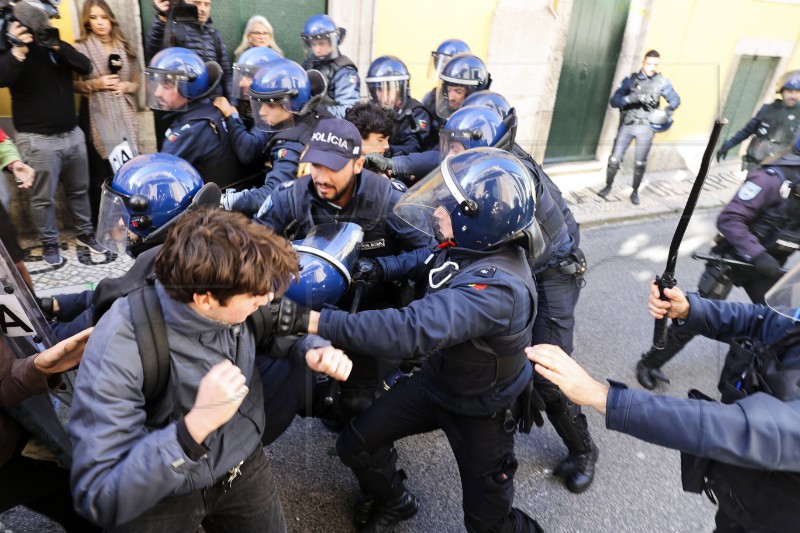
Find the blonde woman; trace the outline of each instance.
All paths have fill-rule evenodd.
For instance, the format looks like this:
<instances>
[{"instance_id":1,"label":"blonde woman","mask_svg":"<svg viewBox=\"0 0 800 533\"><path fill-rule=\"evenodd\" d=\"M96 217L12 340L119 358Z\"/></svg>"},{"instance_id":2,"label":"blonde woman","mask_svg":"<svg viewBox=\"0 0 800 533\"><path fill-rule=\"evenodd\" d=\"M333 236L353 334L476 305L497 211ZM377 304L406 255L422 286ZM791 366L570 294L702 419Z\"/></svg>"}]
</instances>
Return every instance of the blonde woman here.
<instances>
[{"instance_id":1,"label":"blonde woman","mask_svg":"<svg viewBox=\"0 0 800 533\"><path fill-rule=\"evenodd\" d=\"M139 90L139 71L135 51L123 34L112 10L105 0L86 0L82 7L80 35L75 44L75 48L90 59L93 69L90 75L74 77L73 90L82 95L78 123L86 134L90 173L90 199L93 221L96 222L103 179L113 174L108 157L114 148L126 139L132 151L129 156L137 156L138 126L134 94Z\"/></svg>"},{"instance_id":2,"label":"blonde woman","mask_svg":"<svg viewBox=\"0 0 800 533\"><path fill-rule=\"evenodd\" d=\"M272 48L283 56L283 51L277 44L274 37L274 31L272 26L265 16L257 15L253 15L248 21L245 28L241 44L234 52L234 56L236 59L246 50L252 47L260 46Z\"/></svg>"}]
</instances>

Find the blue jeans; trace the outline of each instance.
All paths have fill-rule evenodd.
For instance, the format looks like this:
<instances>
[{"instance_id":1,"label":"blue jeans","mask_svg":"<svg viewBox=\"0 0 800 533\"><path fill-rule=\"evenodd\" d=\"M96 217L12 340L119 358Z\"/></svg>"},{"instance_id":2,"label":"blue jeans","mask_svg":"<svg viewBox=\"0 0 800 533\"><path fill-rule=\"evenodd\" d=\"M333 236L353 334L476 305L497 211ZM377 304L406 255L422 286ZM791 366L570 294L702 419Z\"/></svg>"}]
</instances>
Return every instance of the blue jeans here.
<instances>
[{"instance_id":1,"label":"blue jeans","mask_svg":"<svg viewBox=\"0 0 800 533\"><path fill-rule=\"evenodd\" d=\"M36 172L31 199L31 211L34 224L39 232L42 244L58 244L58 229L56 219L55 199L58 183L62 184L66 198L68 208L73 219L73 225L79 234L93 233L88 192L89 183L88 162L84 135L81 129L77 127L70 132L50 135L18 132L15 140L22 157Z\"/></svg>"},{"instance_id":2,"label":"blue jeans","mask_svg":"<svg viewBox=\"0 0 800 533\"><path fill-rule=\"evenodd\" d=\"M222 480L209 487L178 496L167 497L137 518L110 530L115 533L176 533L180 532L195 533L200 525L209 533L233 532L242 533L282 533L286 531L286 524L279 498L276 483L263 450L260 446L241 466L241 474L229 486Z\"/></svg>"}]
</instances>

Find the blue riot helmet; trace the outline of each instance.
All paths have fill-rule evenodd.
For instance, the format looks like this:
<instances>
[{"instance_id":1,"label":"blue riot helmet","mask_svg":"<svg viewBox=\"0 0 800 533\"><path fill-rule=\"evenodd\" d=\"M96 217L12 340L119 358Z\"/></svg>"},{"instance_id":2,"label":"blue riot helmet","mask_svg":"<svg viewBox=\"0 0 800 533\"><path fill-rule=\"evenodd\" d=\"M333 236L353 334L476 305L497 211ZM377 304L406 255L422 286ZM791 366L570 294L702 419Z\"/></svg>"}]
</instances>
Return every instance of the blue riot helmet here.
<instances>
[{"instance_id":1,"label":"blue riot helmet","mask_svg":"<svg viewBox=\"0 0 800 533\"><path fill-rule=\"evenodd\" d=\"M800 70L793 70L795 71L790 71L783 75L777 86L776 92L780 93L785 90L793 90L797 91L800 90Z\"/></svg>"},{"instance_id":2,"label":"blue riot helmet","mask_svg":"<svg viewBox=\"0 0 800 533\"><path fill-rule=\"evenodd\" d=\"M671 112L665 109L654 109L649 113L648 118L650 129L655 132L663 132L668 130L673 123L671 116Z\"/></svg>"},{"instance_id":3,"label":"blue riot helmet","mask_svg":"<svg viewBox=\"0 0 800 533\"><path fill-rule=\"evenodd\" d=\"M396 204L394 211L404 221L423 232L440 240L452 237L459 247L481 251L524 237L532 242L542 243L539 226L535 221L535 192L532 179L526 168L516 157L500 149L487 147L473 149L445 159L438 169L413 186Z\"/></svg>"},{"instance_id":4,"label":"blue riot helmet","mask_svg":"<svg viewBox=\"0 0 800 533\"><path fill-rule=\"evenodd\" d=\"M249 97L249 88L256 72L268 62L283 57L278 52L271 48L267 47L252 47L243 52L238 59L233 65L233 72L232 87L233 97L240 99Z\"/></svg>"},{"instance_id":5,"label":"blue riot helmet","mask_svg":"<svg viewBox=\"0 0 800 533\"><path fill-rule=\"evenodd\" d=\"M188 208L203 186L203 179L192 165L177 156L161 153L153 153L135 157L124 164L112 178L108 178L103 185L97 227L97 239L99 243L115 253L124 254L135 241L147 239L154 233L165 227ZM217 193L215 205L219 206L219 191Z\"/></svg>"},{"instance_id":6,"label":"blue riot helmet","mask_svg":"<svg viewBox=\"0 0 800 533\"><path fill-rule=\"evenodd\" d=\"M471 53L471 49L464 41L457 39L449 39L444 41L438 46L436 50L431 52L431 59L429 63L428 77L438 78L446 62L453 56L460 53Z\"/></svg>"},{"instance_id":7,"label":"blue riot helmet","mask_svg":"<svg viewBox=\"0 0 800 533\"><path fill-rule=\"evenodd\" d=\"M510 152L513 148L517 125L516 112L512 107L504 119L500 117L492 106L471 105L459 108L447 121L444 127L440 129L440 153L442 160L449 155L455 155L469 149L480 147L496 147Z\"/></svg>"},{"instance_id":8,"label":"blue riot helmet","mask_svg":"<svg viewBox=\"0 0 800 533\"><path fill-rule=\"evenodd\" d=\"M331 17L325 14L316 14L308 18L304 26L301 36L307 60L312 62L317 61L329 61L335 59L339 56L339 46L346 34L346 30L337 26Z\"/></svg>"},{"instance_id":9,"label":"blue riot helmet","mask_svg":"<svg viewBox=\"0 0 800 533\"><path fill-rule=\"evenodd\" d=\"M256 126L263 131L271 132L291 128L294 124L294 114L300 114L304 106L311 99L311 84L308 73L296 62L283 58L278 58L269 62L255 73L249 92L253 116Z\"/></svg>"},{"instance_id":10,"label":"blue riot helmet","mask_svg":"<svg viewBox=\"0 0 800 533\"><path fill-rule=\"evenodd\" d=\"M368 70L365 82L369 91L370 99L382 107L395 113L401 112L408 100L409 84L410 75L406 65L398 58L394 56L382 56L373 61Z\"/></svg>"},{"instance_id":11,"label":"blue riot helmet","mask_svg":"<svg viewBox=\"0 0 800 533\"><path fill-rule=\"evenodd\" d=\"M160 51L151 59L150 64L146 69L147 87L147 104L149 108L167 111L175 111L185 109L190 101L208 97L216 88L222 79L222 70L219 64L213 61L206 62L194 51L179 47L172 47Z\"/></svg>"},{"instance_id":12,"label":"blue riot helmet","mask_svg":"<svg viewBox=\"0 0 800 533\"><path fill-rule=\"evenodd\" d=\"M347 291L351 282L351 270L355 268L363 238L363 229L355 223L334 223L314 226L303 240L292 242L299 256L300 274L298 279L291 283L284 296L303 306L319 311L326 305L335 305Z\"/></svg>"},{"instance_id":13,"label":"blue riot helmet","mask_svg":"<svg viewBox=\"0 0 800 533\"><path fill-rule=\"evenodd\" d=\"M488 90L481 90L471 94L463 101L462 108L471 105L479 105L492 108L502 118L506 118L512 108L506 98L496 92Z\"/></svg>"},{"instance_id":14,"label":"blue riot helmet","mask_svg":"<svg viewBox=\"0 0 800 533\"><path fill-rule=\"evenodd\" d=\"M461 106L466 98L474 92L488 89L491 83L491 77L482 60L471 54L457 54L446 63L439 77L436 95L436 111L438 116L445 119Z\"/></svg>"}]
</instances>

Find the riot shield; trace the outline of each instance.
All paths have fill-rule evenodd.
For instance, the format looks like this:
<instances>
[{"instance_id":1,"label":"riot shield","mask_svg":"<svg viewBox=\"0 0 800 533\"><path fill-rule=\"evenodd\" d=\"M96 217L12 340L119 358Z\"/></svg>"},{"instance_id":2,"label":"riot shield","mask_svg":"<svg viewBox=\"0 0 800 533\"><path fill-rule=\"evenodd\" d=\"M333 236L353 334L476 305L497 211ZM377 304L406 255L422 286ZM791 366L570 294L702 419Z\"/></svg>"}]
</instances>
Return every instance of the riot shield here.
<instances>
[{"instance_id":1,"label":"riot shield","mask_svg":"<svg viewBox=\"0 0 800 533\"><path fill-rule=\"evenodd\" d=\"M15 357L22 359L42 351L57 342L33 295L21 277L4 245L0 241L0 283L3 289L0 295L0 333L6 346L11 350ZM14 406L3 408L32 435L33 439L47 448L63 466L68 467L71 462L71 448L66 426L68 421L73 390L74 371L62 374L64 385L62 390L45 393L34 396Z\"/></svg>"}]
</instances>

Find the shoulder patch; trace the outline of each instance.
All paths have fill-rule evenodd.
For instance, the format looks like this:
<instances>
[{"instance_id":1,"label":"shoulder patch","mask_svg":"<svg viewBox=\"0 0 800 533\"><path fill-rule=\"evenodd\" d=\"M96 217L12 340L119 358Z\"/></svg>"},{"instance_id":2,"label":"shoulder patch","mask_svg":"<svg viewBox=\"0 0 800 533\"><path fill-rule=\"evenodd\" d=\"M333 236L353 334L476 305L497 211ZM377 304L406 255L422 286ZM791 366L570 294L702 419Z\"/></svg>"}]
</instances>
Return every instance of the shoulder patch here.
<instances>
[{"instance_id":1,"label":"shoulder patch","mask_svg":"<svg viewBox=\"0 0 800 533\"><path fill-rule=\"evenodd\" d=\"M417 121L419 129L422 130L426 130L427 128L427 121L422 119Z\"/></svg>"},{"instance_id":2,"label":"shoulder patch","mask_svg":"<svg viewBox=\"0 0 800 533\"><path fill-rule=\"evenodd\" d=\"M390 182L393 188L401 192L405 192L409 189L408 188L405 184L397 180L392 179Z\"/></svg>"},{"instance_id":3,"label":"shoulder patch","mask_svg":"<svg viewBox=\"0 0 800 533\"><path fill-rule=\"evenodd\" d=\"M353 75L352 75L348 77L348 80L350 84L355 85L357 82L357 76Z\"/></svg>"},{"instance_id":4,"label":"shoulder patch","mask_svg":"<svg viewBox=\"0 0 800 533\"><path fill-rule=\"evenodd\" d=\"M476 290L483 290L487 288L487 285L485 284L481 284L471 283L473 284L469 284L468 286Z\"/></svg>"},{"instance_id":5,"label":"shoulder patch","mask_svg":"<svg viewBox=\"0 0 800 533\"><path fill-rule=\"evenodd\" d=\"M497 270L497 267L487 267L474 271L473 274L478 277L489 278L493 278Z\"/></svg>"},{"instance_id":6,"label":"shoulder patch","mask_svg":"<svg viewBox=\"0 0 800 533\"><path fill-rule=\"evenodd\" d=\"M280 159L286 156L287 152L288 151L284 148L277 150L275 158L278 159Z\"/></svg>"},{"instance_id":7,"label":"shoulder patch","mask_svg":"<svg viewBox=\"0 0 800 533\"><path fill-rule=\"evenodd\" d=\"M740 200L744 201L748 201L756 198L761 191L761 187L751 182L745 182L738 191L737 196Z\"/></svg>"}]
</instances>

